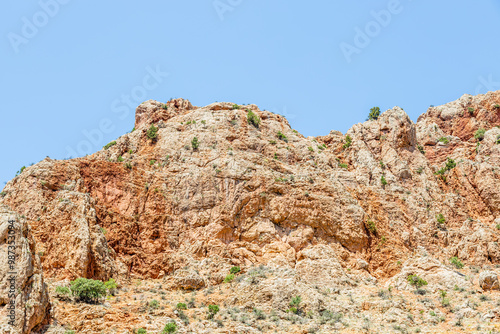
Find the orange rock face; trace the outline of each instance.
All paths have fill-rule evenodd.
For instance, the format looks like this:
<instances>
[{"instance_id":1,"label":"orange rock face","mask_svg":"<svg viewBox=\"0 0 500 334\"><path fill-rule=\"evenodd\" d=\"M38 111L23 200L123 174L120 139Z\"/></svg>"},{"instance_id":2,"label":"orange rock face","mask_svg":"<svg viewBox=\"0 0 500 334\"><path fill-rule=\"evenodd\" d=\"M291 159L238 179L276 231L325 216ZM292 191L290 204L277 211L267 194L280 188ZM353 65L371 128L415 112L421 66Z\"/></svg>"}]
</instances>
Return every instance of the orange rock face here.
<instances>
[{"instance_id":1,"label":"orange rock face","mask_svg":"<svg viewBox=\"0 0 500 334\"><path fill-rule=\"evenodd\" d=\"M452 103L431 108L414 123L401 108L396 107L383 113L378 119L354 125L345 136L333 131L327 136L306 138L291 128L284 117L258 109L256 105L238 106L228 103L217 103L204 107L194 107L187 100L177 99L164 104L149 100L137 108L135 130L117 139L116 144L84 158L62 161L47 159L27 169L6 185L1 202L28 219L46 277L58 279L84 277L106 280L110 277L156 279L172 275L178 287L193 289L220 283L230 266L252 267L260 264L295 269L307 278L319 265L327 280L341 280L343 267L362 268L368 276L383 279L396 275L400 270L397 263L408 259L417 248L426 250L441 262L455 256L468 265L499 264L498 228L500 212L500 91L474 97L467 95ZM208 259L205 275L192 268L193 264ZM260 117L260 124L253 124L248 117L249 111ZM482 136L475 136L478 129L485 129ZM311 277L320 284L322 275ZM451 158L454 166L445 167ZM150 131L153 124L159 131Z\"/></svg>"},{"instance_id":2,"label":"orange rock face","mask_svg":"<svg viewBox=\"0 0 500 334\"><path fill-rule=\"evenodd\" d=\"M105 279L115 276L154 278L171 273L185 265L187 256L197 258L218 256L235 265L251 265L278 259L292 265L297 261L297 253L311 245L326 244L336 250L344 263L361 257L369 263L369 272L379 277L391 276L395 269L387 259L405 258L418 245L445 257L460 255L460 243L475 250L462 255L463 261L498 262L500 258L499 248L490 245L498 240L492 223L499 214L499 146L496 142L500 120L500 92L475 97L465 96L455 102L439 107L433 107L414 124L401 108L397 107L382 114L378 120L355 125L347 134L353 143L347 148L345 136L334 132L325 137L305 138L291 128L285 119L251 105L233 109L232 104L218 103L198 109L182 98L165 104L150 100L137 108L136 130L119 138L116 145L85 158L63 161L45 160L29 168L6 186L3 202L29 219L47 277L73 278L81 276ZM484 244L468 245L467 236L460 232L465 223L473 231L485 227L488 238ZM446 173L446 180L434 174L450 157L458 164ZM262 119L259 128L246 121L249 109ZM150 140L146 134L152 123L159 128L156 139ZM474 138L474 132L481 127L488 131L480 142ZM450 137L448 145L438 145L437 138ZM436 217L443 214L445 222L439 229ZM369 232L368 221L373 222L377 232ZM191 142L196 136L200 146L194 149Z\"/></svg>"}]
</instances>

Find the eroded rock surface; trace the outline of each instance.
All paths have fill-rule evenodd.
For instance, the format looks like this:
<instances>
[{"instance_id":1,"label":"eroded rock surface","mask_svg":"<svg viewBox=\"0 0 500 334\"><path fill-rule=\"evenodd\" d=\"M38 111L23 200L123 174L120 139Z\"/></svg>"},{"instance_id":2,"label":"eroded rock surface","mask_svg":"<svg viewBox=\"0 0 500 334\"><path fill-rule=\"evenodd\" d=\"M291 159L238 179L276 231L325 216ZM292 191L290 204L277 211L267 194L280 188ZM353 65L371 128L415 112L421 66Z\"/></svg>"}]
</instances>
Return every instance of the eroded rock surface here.
<instances>
[{"instance_id":1,"label":"eroded rock surface","mask_svg":"<svg viewBox=\"0 0 500 334\"><path fill-rule=\"evenodd\" d=\"M276 280L269 280L265 273L253 270L248 282L238 282L239 295L228 297L228 304L246 308L279 309L283 312L294 294L303 294L305 309L318 313L333 309L356 317L360 310L386 312L381 321L415 326L414 320L408 321L404 301L357 301L352 297L352 309L347 310L324 294L348 292L353 296L364 289L376 291L378 285L412 293L407 281L408 275L418 275L430 282L427 289L433 293L445 289L471 289L477 281L450 266L450 259L455 258L469 268L499 265L500 176L500 91L483 95L467 96L442 106L432 107L414 123L400 107L387 110L377 119L354 125L345 135L335 130L325 136L306 138L292 128L285 118L252 105L236 106L231 103L216 103L203 107L194 107L188 100L176 99L168 102L146 101L137 108L135 128L95 154L83 158L61 161L46 159L28 168L5 186L0 202L27 218L36 244L33 254L39 254L45 275L55 281L83 277L105 280L112 277L128 283L138 279L163 280L170 289L188 292L212 288L223 283L230 268L235 265L249 271L262 265L271 269ZM335 317L327 330L342 329L341 321ZM477 316L464 307L459 320ZM247 117L249 112L260 117L260 123L252 124ZM445 311L432 308L437 317ZM210 323L200 332L213 330Z\"/></svg>"},{"instance_id":2,"label":"eroded rock surface","mask_svg":"<svg viewBox=\"0 0 500 334\"><path fill-rule=\"evenodd\" d=\"M26 219L0 204L0 333L9 334L30 333L48 321L50 307L47 289L43 279L41 263L35 251L35 245Z\"/></svg>"}]
</instances>

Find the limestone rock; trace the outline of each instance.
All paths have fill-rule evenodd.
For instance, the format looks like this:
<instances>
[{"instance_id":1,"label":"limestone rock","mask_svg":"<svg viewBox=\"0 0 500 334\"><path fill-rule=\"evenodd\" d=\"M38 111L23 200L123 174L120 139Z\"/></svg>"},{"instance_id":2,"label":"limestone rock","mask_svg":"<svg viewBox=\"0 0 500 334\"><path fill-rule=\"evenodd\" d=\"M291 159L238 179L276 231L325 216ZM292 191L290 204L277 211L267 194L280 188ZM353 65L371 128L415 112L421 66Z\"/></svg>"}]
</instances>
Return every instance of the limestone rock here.
<instances>
[{"instance_id":1,"label":"limestone rock","mask_svg":"<svg viewBox=\"0 0 500 334\"><path fill-rule=\"evenodd\" d=\"M500 290L500 285L499 281L498 276L495 272L489 271L484 271L486 272L482 272L479 276L479 283L480 287L484 290Z\"/></svg>"},{"instance_id":2,"label":"limestone rock","mask_svg":"<svg viewBox=\"0 0 500 334\"><path fill-rule=\"evenodd\" d=\"M10 211L7 207L0 205L0 332L7 334L29 334L48 321L50 307L48 294L39 258L35 251L35 246L30 229L25 219L14 212Z\"/></svg>"}]
</instances>

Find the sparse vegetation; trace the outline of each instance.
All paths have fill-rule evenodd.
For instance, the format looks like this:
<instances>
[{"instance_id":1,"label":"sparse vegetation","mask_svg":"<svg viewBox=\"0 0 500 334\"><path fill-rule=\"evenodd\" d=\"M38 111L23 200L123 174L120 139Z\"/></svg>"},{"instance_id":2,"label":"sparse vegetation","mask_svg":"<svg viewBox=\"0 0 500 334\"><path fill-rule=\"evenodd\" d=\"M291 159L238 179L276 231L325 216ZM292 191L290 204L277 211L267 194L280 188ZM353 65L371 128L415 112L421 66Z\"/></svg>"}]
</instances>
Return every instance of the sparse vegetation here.
<instances>
[{"instance_id":1,"label":"sparse vegetation","mask_svg":"<svg viewBox=\"0 0 500 334\"><path fill-rule=\"evenodd\" d=\"M158 130L160 129L153 124L152 124L149 129L148 129L146 134L149 139L153 141L156 141L158 136Z\"/></svg>"},{"instance_id":2,"label":"sparse vegetation","mask_svg":"<svg viewBox=\"0 0 500 334\"><path fill-rule=\"evenodd\" d=\"M370 114L369 112L368 120L377 120L379 118L380 114L380 108L378 107L374 107L370 109Z\"/></svg>"},{"instance_id":3,"label":"sparse vegetation","mask_svg":"<svg viewBox=\"0 0 500 334\"><path fill-rule=\"evenodd\" d=\"M450 262L454 267L458 269L462 269L464 266L464 264L457 258L459 257L452 257L451 259L450 257Z\"/></svg>"},{"instance_id":4,"label":"sparse vegetation","mask_svg":"<svg viewBox=\"0 0 500 334\"><path fill-rule=\"evenodd\" d=\"M161 334L166 334L173 333L177 332L177 325L174 321L167 323L164 328Z\"/></svg>"},{"instance_id":5,"label":"sparse vegetation","mask_svg":"<svg viewBox=\"0 0 500 334\"><path fill-rule=\"evenodd\" d=\"M308 147L308 150L312 152L314 152L314 149L312 147Z\"/></svg>"},{"instance_id":6,"label":"sparse vegetation","mask_svg":"<svg viewBox=\"0 0 500 334\"><path fill-rule=\"evenodd\" d=\"M180 310L185 310L187 309L187 305L184 303L178 303L176 306L177 309Z\"/></svg>"},{"instance_id":7,"label":"sparse vegetation","mask_svg":"<svg viewBox=\"0 0 500 334\"><path fill-rule=\"evenodd\" d=\"M346 169L348 169L348 165L344 163L339 163L339 167Z\"/></svg>"},{"instance_id":8,"label":"sparse vegetation","mask_svg":"<svg viewBox=\"0 0 500 334\"><path fill-rule=\"evenodd\" d=\"M440 142L444 144L448 144L449 143L449 139L446 137L442 137L438 139L438 142Z\"/></svg>"},{"instance_id":9,"label":"sparse vegetation","mask_svg":"<svg viewBox=\"0 0 500 334\"><path fill-rule=\"evenodd\" d=\"M123 162L124 160L125 159L121 156L120 155L117 159L117 162Z\"/></svg>"},{"instance_id":10,"label":"sparse vegetation","mask_svg":"<svg viewBox=\"0 0 500 334\"><path fill-rule=\"evenodd\" d=\"M429 283L416 275L409 275L407 278L407 280L409 284L417 287L418 288L419 288L428 284Z\"/></svg>"},{"instance_id":11,"label":"sparse vegetation","mask_svg":"<svg viewBox=\"0 0 500 334\"><path fill-rule=\"evenodd\" d=\"M417 147L419 151L421 154L425 154L425 150L424 150L423 146L419 145L417 145Z\"/></svg>"},{"instance_id":12,"label":"sparse vegetation","mask_svg":"<svg viewBox=\"0 0 500 334\"><path fill-rule=\"evenodd\" d=\"M55 292L57 297L61 299L65 299L69 298L71 292L69 288L62 286L57 286Z\"/></svg>"},{"instance_id":13,"label":"sparse vegetation","mask_svg":"<svg viewBox=\"0 0 500 334\"><path fill-rule=\"evenodd\" d=\"M220 309L218 305L216 305L212 304L208 306L208 319L213 319L215 315L219 312Z\"/></svg>"},{"instance_id":14,"label":"sparse vegetation","mask_svg":"<svg viewBox=\"0 0 500 334\"><path fill-rule=\"evenodd\" d=\"M115 295L117 287L116 281L112 278L111 277L108 281L104 282L104 284L107 290L110 295Z\"/></svg>"},{"instance_id":15,"label":"sparse vegetation","mask_svg":"<svg viewBox=\"0 0 500 334\"><path fill-rule=\"evenodd\" d=\"M348 135L346 135L345 142L343 146L343 149L346 149L350 147L352 143L352 138Z\"/></svg>"},{"instance_id":16,"label":"sparse vegetation","mask_svg":"<svg viewBox=\"0 0 500 334\"><path fill-rule=\"evenodd\" d=\"M229 274L225 277L224 282L225 283L229 283L234 280L235 276L234 274Z\"/></svg>"},{"instance_id":17,"label":"sparse vegetation","mask_svg":"<svg viewBox=\"0 0 500 334\"><path fill-rule=\"evenodd\" d=\"M191 142L191 147L192 145L193 150L197 150L199 147L199 141L197 137L194 137Z\"/></svg>"},{"instance_id":18,"label":"sparse vegetation","mask_svg":"<svg viewBox=\"0 0 500 334\"><path fill-rule=\"evenodd\" d=\"M485 133L486 132L485 129L481 128L479 128L475 133L474 137L476 140L481 141L484 139Z\"/></svg>"},{"instance_id":19,"label":"sparse vegetation","mask_svg":"<svg viewBox=\"0 0 500 334\"><path fill-rule=\"evenodd\" d=\"M83 278L79 278L71 282L71 291L73 295L80 301L88 303L98 303L106 294L106 289L105 284L101 281Z\"/></svg>"},{"instance_id":20,"label":"sparse vegetation","mask_svg":"<svg viewBox=\"0 0 500 334\"><path fill-rule=\"evenodd\" d=\"M468 111L471 116L474 114L475 110L474 108L470 107L468 107Z\"/></svg>"},{"instance_id":21,"label":"sparse vegetation","mask_svg":"<svg viewBox=\"0 0 500 334\"><path fill-rule=\"evenodd\" d=\"M296 296L294 297L293 297L289 304L290 306L290 308L286 311L296 314L298 314L300 310L299 306L302 301L302 300L301 296Z\"/></svg>"},{"instance_id":22,"label":"sparse vegetation","mask_svg":"<svg viewBox=\"0 0 500 334\"><path fill-rule=\"evenodd\" d=\"M388 184L387 180L386 180L384 175L382 175L381 178L381 184L384 186Z\"/></svg>"},{"instance_id":23,"label":"sparse vegetation","mask_svg":"<svg viewBox=\"0 0 500 334\"><path fill-rule=\"evenodd\" d=\"M155 299L151 300L148 304L148 307L152 310L158 309L160 306L159 302L156 300Z\"/></svg>"},{"instance_id":24,"label":"sparse vegetation","mask_svg":"<svg viewBox=\"0 0 500 334\"><path fill-rule=\"evenodd\" d=\"M230 269L230 273L233 274L239 273L241 270L239 266L234 266Z\"/></svg>"},{"instance_id":25,"label":"sparse vegetation","mask_svg":"<svg viewBox=\"0 0 500 334\"><path fill-rule=\"evenodd\" d=\"M241 109L241 107L237 104L233 104L232 109L235 110Z\"/></svg>"},{"instance_id":26,"label":"sparse vegetation","mask_svg":"<svg viewBox=\"0 0 500 334\"><path fill-rule=\"evenodd\" d=\"M278 131L277 135L278 139L282 140L286 142L288 142L288 140L286 136L280 131Z\"/></svg>"},{"instance_id":27,"label":"sparse vegetation","mask_svg":"<svg viewBox=\"0 0 500 334\"><path fill-rule=\"evenodd\" d=\"M115 141L113 141L109 143L103 147L106 151L107 150L111 147L117 144L117 142Z\"/></svg>"},{"instance_id":28,"label":"sparse vegetation","mask_svg":"<svg viewBox=\"0 0 500 334\"><path fill-rule=\"evenodd\" d=\"M373 234L377 234L377 230L376 225L373 221L369 220L367 222L367 227L369 231Z\"/></svg>"},{"instance_id":29,"label":"sparse vegetation","mask_svg":"<svg viewBox=\"0 0 500 334\"><path fill-rule=\"evenodd\" d=\"M446 220L443 214L441 214L441 213L436 216L436 217L438 224L442 225L445 224Z\"/></svg>"},{"instance_id":30,"label":"sparse vegetation","mask_svg":"<svg viewBox=\"0 0 500 334\"><path fill-rule=\"evenodd\" d=\"M251 124L257 128L260 126L261 121L260 117L253 112L251 110L247 109L247 120L249 124Z\"/></svg>"},{"instance_id":31,"label":"sparse vegetation","mask_svg":"<svg viewBox=\"0 0 500 334\"><path fill-rule=\"evenodd\" d=\"M443 180L446 181L446 177L443 175L447 172L456 167L456 163L453 159L449 158L447 158L446 166L439 170L434 174L439 175L440 175Z\"/></svg>"}]
</instances>

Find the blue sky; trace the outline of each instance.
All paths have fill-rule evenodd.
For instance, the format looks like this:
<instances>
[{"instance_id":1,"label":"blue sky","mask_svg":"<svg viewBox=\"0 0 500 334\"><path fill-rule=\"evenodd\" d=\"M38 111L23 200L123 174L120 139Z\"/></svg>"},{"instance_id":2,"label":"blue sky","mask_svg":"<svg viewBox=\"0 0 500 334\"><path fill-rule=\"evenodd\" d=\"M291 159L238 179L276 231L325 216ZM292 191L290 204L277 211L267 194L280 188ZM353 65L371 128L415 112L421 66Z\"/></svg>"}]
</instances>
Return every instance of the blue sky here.
<instances>
[{"instance_id":1,"label":"blue sky","mask_svg":"<svg viewBox=\"0 0 500 334\"><path fill-rule=\"evenodd\" d=\"M55 0L21 1L6 0L0 15L0 94L1 104L0 143L3 155L0 164L0 188L24 165L39 161L47 156L59 159L98 151L102 146L133 128L135 106L148 99L166 101L173 97L185 97L198 107L217 101L257 104L262 108L287 116L293 128L306 135L325 135L331 130L347 131L353 124L364 121L371 107L379 106L383 111L396 105L403 107L414 121L432 104L439 105L456 99L465 93L473 94L500 89L498 27L500 8L498 0L467 1L463 0L410 0L304 1L286 0L98 1Z\"/></svg>"}]
</instances>

